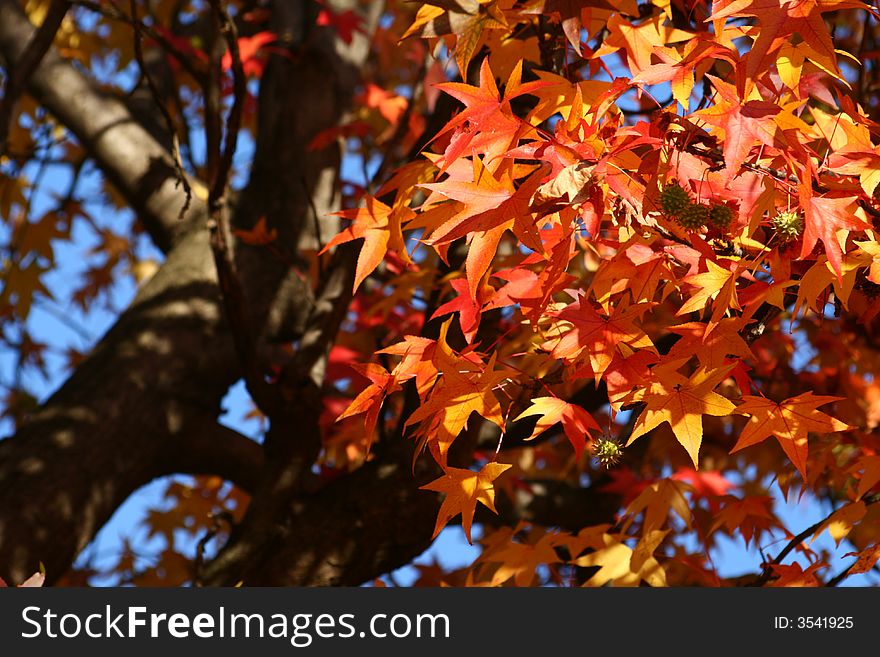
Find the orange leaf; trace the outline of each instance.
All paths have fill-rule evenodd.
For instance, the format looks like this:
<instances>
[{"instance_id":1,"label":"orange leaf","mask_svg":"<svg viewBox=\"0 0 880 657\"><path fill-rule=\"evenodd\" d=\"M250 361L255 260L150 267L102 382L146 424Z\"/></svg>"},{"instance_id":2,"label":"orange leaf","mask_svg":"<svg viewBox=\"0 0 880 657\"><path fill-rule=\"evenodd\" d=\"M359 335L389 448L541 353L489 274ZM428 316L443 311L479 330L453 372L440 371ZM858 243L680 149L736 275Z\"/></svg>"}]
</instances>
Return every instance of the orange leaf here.
<instances>
[{"instance_id":1,"label":"orange leaf","mask_svg":"<svg viewBox=\"0 0 880 657\"><path fill-rule=\"evenodd\" d=\"M362 238L364 242L358 257L354 285L355 292L363 281L381 263L389 247L407 262L410 261L403 239L401 225L413 217L414 213L404 205L391 208L372 196L366 196L365 207L341 211L333 214L352 220L353 224L339 233L321 250L320 254L339 244Z\"/></svg>"},{"instance_id":2,"label":"orange leaf","mask_svg":"<svg viewBox=\"0 0 880 657\"><path fill-rule=\"evenodd\" d=\"M494 505L495 493L493 481L512 465L491 462L484 465L479 472L457 468L446 468L443 476L420 488L424 490L446 493L446 497L443 502L439 511L433 537L437 536L445 525L454 517L460 513L462 517L462 526L468 541L472 544L471 529L477 502L481 503L493 512L497 513Z\"/></svg>"},{"instance_id":3,"label":"orange leaf","mask_svg":"<svg viewBox=\"0 0 880 657\"><path fill-rule=\"evenodd\" d=\"M253 246L262 246L274 242L277 238L277 231L274 227L271 230L267 229L265 217L260 217L252 229L247 231L237 229L232 232L246 244Z\"/></svg>"},{"instance_id":4,"label":"orange leaf","mask_svg":"<svg viewBox=\"0 0 880 657\"><path fill-rule=\"evenodd\" d=\"M750 421L743 430L731 453L761 442L772 435L776 437L783 449L802 476L806 480L808 446L807 439L809 432L825 433L848 430L852 427L817 410L818 406L843 399L830 396L814 396L811 391L778 403L763 397L743 395L744 403L737 408L737 412L750 415Z\"/></svg>"},{"instance_id":5,"label":"orange leaf","mask_svg":"<svg viewBox=\"0 0 880 657\"><path fill-rule=\"evenodd\" d=\"M532 405L513 420L516 422L523 418L537 415L541 416L532 433L526 440L530 440L558 423L562 423L563 431L575 450L578 459L584 449L585 441L591 429L600 430L599 426L591 415L581 407L555 397L540 397L532 400Z\"/></svg>"},{"instance_id":6,"label":"orange leaf","mask_svg":"<svg viewBox=\"0 0 880 657\"><path fill-rule=\"evenodd\" d=\"M713 391L716 386L727 376L732 368L728 366L715 371L709 376L702 367L689 380L674 372L666 372L645 394L643 400L647 407L637 420L627 445L664 422L668 422L680 444L685 447L692 459L695 468L698 468L698 454L702 440L702 415L727 416L737 408L730 401Z\"/></svg>"}]
</instances>

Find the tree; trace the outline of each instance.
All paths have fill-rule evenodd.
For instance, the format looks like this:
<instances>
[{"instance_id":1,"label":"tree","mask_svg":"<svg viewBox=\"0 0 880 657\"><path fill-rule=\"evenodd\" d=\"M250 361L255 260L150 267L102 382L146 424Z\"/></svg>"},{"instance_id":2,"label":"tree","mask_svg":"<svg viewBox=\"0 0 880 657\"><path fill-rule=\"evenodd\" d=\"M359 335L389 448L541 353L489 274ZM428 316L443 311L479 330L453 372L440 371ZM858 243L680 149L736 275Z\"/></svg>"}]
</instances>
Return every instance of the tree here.
<instances>
[{"instance_id":1,"label":"tree","mask_svg":"<svg viewBox=\"0 0 880 657\"><path fill-rule=\"evenodd\" d=\"M144 520L167 547L145 566L127 545L112 570L121 580L143 584L356 585L413 561L452 522L482 549L474 565L451 572L422 566L419 584L753 585L834 584L873 567L880 556L880 419L878 325L880 274L876 10L856 0L789 1L477 0L358 2L0 0L3 262L2 347L15 375L2 383L13 434L0 442L0 576L17 584L43 566L49 583L83 584L95 572L73 561L126 498L158 476L196 475L168 483L168 505ZM97 312L112 287L127 280L138 284L132 301L86 353L33 336L33 314L52 311L64 320ZM721 537L772 547L745 578L723 579L707 554ZM243 379L263 432L255 440L219 423L222 398ZM832 509L813 527L785 527L771 501L774 490ZM65 244L82 244L84 230L90 245L81 282L50 283ZM63 350L68 378L50 397L36 400L26 381ZM810 549L811 539L827 529L842 550L834 555ZM53 174L66 188L50 197L46 182ZM194 552L174 544L180 531L189 534Z\"/></svg>"}]
</instances>

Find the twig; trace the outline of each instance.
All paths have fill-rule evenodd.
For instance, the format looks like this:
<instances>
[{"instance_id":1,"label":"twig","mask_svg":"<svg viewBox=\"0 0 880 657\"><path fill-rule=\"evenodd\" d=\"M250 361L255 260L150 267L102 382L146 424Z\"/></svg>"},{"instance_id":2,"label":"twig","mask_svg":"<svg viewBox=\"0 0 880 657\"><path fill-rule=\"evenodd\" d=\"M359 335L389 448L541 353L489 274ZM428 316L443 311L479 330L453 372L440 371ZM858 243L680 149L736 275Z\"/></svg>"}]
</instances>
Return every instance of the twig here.
<instances>
[{"instance_id":1,"label":"twig","mask_svg":"<svg viewBox=\"0 0 880 657\"><path fill-rule=\"evenodd\" d=\"M211 515L212 526L199 541L197 545L195 559L193 565L193 585L199 588L202 584L202 580L201 575L204 564L204 555L206 546L222 529L219 521L222 520L226 522L230 528L234 526L234 519L231 513L227 511L223 511Z\"/></svg>"},{"instance_id":2,"label":"twig","mask_svg":"<svg viewBox=\"0 0 880 657\"><path fill-rule=\"evenodd\" d=\"M225 198L225 191L232 165L237 143L244 103L247 94L246 81L238 45L237 30L233 22L219 0L211 0L211 5L227 43L231 55L233 76L233 105L227 118L225 141L224 147L216 174L213 179L209 197L221 203Z\"/></svg>"},{"instance_id":3,"label":"twig","mask_svg":"<svg viewBox=\"0 0 880 657\"><path fill-rule=\"evenodd\" d=\"M27 81L36 69L50 48L70 5L69 0L53 0L42 24L36 31L14 66L10 65L3 97L0 101L0 155L5 154L12 115L18 99L23 91Z\"/></svg>"},{"instance_id":4,"label":"twig","mask_svg":"<svg viewBox=\"0 0 880 657\"><path fill-rule=\"evenodd\" d=\"M235 26L219 0L211 0L211 5L218 28L225 38L231 55L234 80L234 92L233 105L227 117L225 141L221 150L220 87L220 50L216 47L210 47L211 66L209 72L209 86L205 91L206 103L205 122L207 149L207 167L209 186L208 209L209 213L208 226L211 236L211 245L217 271L226 318L229 323L233 340L243 368L245 381L251 397L264 414L271 417L279 406L279 397L271 391L260 370L256 352L256 344L250 329L246 298L237 274L235 262L228 241L229 232L226 190L236 146L246 88L245 78L239 51Z\"/></svg>"},{"instance_id":5,"label":"twig","mask_svg":"<svg viewBox=\"0 0 880 657\"><path fill-rule=\"evenodd\" d=\"M158 43L162 49L172 55L184 69L200 84L204 85L206 80L204 72L198 70L192 64L192 57L182 52L176 47L164 36L151 27L133 17L128 16L113 3L105 5L89 0L73 0L72 4L77 5L112 20L117 20L130 25Z\"/></svg>"},{"instance_id":6,"label":"twig","mask_svg":"<svg viewBox=\"0 0 880 657\"><path fill-rule=\"evenodd\" d=\"M190 207L192 196L192 191L182 165L177 132L173 119L161 97L161 95L152 78L145 63L141 44L143 24L138 18L136 0L130 0L131 22L134 32L134 53L142 75L147 83L154 101L160 110L172 139L172 156L177 176L177 184L183 187L185 194L184 203L179 212L178 219L182 220Z\"/></svg>"},{"instance_id":7,"label":"twig","mask_svg":"<svg viewBox=\"0 0 880 657\"><path fill-rule=\"evenodd\" d=\"M772 566L780 564L786 556L808 537L819 529L838 509L834 509L828 516L808 527L793 538L777 555L772 561L765 565L760 575L750 586L761 586L767 582L773 577ZM867 507L880 501L880 493L865 497L864 501ZM847 576L843 573L848 573L848 569L836 577Z\"/></svg>"}]
</instances>

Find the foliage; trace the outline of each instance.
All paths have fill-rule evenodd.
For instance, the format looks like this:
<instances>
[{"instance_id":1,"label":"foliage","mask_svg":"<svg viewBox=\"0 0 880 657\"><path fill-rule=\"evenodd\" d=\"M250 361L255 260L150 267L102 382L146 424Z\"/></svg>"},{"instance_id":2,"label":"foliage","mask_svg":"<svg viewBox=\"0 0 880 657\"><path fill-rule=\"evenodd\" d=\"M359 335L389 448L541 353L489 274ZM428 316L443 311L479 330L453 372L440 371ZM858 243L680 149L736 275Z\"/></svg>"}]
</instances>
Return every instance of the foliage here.
<instances>
[{"instance_id":1,"label":"foliage","mask_svg":"<svg viewBox=\"0 0 880 657\"><path fill-rule=\"evenodd\" d=\"M347 316L333 335L320 390L322 446L312 465L320 489L404 448L418 496L440 493L433 536L455 521L482 550L473 565L450 573L422 568L421 585L819 585L871 570L880 554L880 395L878 391L880 311L880 128L876 92L877 10L859 1L635 0L440 0L422 3L388 1L377 27L367 24L363 12L319 2L316 23L346 45L368 34L372 53L360 72L354 108L338 127L310 136L313 153L345 141L350 166L337 213L344 227L326 243L300 251L291 270L317 290L336 253L352 260ZM0 187L0 214L6 223L1 304L4 349L15 357L17 375L6 384L4 415L22 424L36 402L19 373L46 370L47 352L59 351L73 371L83 354L34 339L28 328L35 309L73 303L87 314L125 277L146 278L155 268L141 226L97 220L81 200L77 179L90 160L88 149L25 94L11 125ZM195 558L174 540L223 537L246 516L248 495L214 476L169 484L167 505L144 519L150 534L164 536L166 548L146 567L129 546L109 571L122 581L164 585L188 582ZM162 54L174 72L174 97L166 105L195 195L209 202L211 157L190 141L209 122L201 85L211 65L202 40L183 29L218 3L142 2L142 48ZM79 3L54 36L54 46L119 94L138 64L129 9ZM228 9L240 32L235 53L224 48L226 110L241 101L241 149L257 134L260 79L273 58L290 57L268 28L272 11L255 3L232 2ZM723 538L773 547L749 578L724 579L708 555ZM773 491L831 505L825 521L811 528L786 527L772 506ZM68 291L49 282L63 243L91 230L81 283ZM282 229L263 218L234 230L234 238L272 259L286 251ZM42 214L33 212L44 168L56 159L74 170L68 192ZM574 512L541 513L548 484L568 491ZM813 551L809 541L825 531L852 547L847 556ZM249 379L256 415L273 427L273 410ZM100 178L106 214L125 206L106 177ZM279 347L267 370L277 375L301 341ZM23 6L37 25L50 2L27 0ZM240 98L233 84L237 67L253 81ZM234 312L235 290L223 284L227 311ZM613 508L604 516L591 508L610 496ZM796 551L803 563L784 563Z\"/></svg>"}]
</instances>

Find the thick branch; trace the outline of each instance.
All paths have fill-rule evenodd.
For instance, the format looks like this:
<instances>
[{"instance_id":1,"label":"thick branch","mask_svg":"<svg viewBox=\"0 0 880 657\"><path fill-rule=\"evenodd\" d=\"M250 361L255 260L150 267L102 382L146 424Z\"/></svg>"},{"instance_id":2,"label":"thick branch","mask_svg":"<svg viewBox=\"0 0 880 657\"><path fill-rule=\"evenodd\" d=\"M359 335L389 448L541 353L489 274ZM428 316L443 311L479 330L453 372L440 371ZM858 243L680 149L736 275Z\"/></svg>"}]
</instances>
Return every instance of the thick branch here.
<instances>
[{"instance_id":1,"label":"thick branch","mask_svg":"<svg viewBox=\"0 0 880 657\"><path fill-rule=\"evenodd\" d=\"M194 199L185 222L178 219L186 198L178 183L178 176L173 157L135 119L121 101L105 93L50 48L28 80L27 90L66 127L74 134L130 204L158 247L167 251L179 236L205 215L205 205ZM0 0L0 54L8 67L14 70L21 62L35 29L15 0Z\"/></svg>"}]
</instances>

